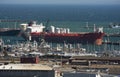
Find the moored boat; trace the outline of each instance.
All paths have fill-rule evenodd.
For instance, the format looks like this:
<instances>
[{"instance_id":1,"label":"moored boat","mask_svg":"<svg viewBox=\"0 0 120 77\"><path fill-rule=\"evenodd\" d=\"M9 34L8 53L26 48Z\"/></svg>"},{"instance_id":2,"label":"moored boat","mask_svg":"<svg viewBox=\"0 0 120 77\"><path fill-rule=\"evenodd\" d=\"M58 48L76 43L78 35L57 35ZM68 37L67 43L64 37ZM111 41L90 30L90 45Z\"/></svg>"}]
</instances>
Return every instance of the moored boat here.
<instances>
[{"instance_id":1,"label":"moored boat","mask_svg":"<svg viewBox=\"0 0 120 77\"><path fill-rule=\"evenodd\" d=\"M15 36L19 35L19 34L21 30L19 29L6 28L0 28L0 36Z\"/></svg>"},{"instance_id":2,"label":"moored boat","mask_svg":"<svg viewBox=\"0 0 120 77\"><path fill-rule=\"evenodd\" d=\"M59 43L65 43L63 42L70 43L84 43L82 44L94 43L98 45L101 45L102 43L102 39L104 35L103 28L94 29L96 30L93 32L84 32L86 33L81 32L77 33L79 32L70 32L70 29L68 28L56 28L53 26L52 25L49 29L44 26L43 25L43 24L38 25L38 24L35 23L37 22L31 22L33 23L24 24L26 23L22 24L21 23L21 28L23 32L22 36L26 39L28 40L35 41L33 40L40 41L41 38L45 40L46 42Z\"/></svg>"},{"instance_id":3,"label":"moored boat","mask_svg":"<svg viewBox=\"0 0 120 77\"><path fill-rule=\"evenodd\" d=\"M110 23L109 27L112 28L116 29L119 28L120 28L120 24L116 24Z\"/></svg>"}]
</instances>

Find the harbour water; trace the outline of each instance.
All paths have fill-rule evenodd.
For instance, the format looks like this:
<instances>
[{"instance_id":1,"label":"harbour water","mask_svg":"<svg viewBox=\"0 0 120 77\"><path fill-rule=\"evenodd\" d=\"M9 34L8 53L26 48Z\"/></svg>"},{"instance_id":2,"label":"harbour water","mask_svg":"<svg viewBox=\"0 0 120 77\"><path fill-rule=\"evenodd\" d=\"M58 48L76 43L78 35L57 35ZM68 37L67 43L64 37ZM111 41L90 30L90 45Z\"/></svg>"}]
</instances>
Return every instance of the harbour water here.
<instances>
[{"instance_id":1,"label":"harbour water","mask_svg":"<svg viewBox=\"0 0 120 77\"><path fill-rule=\"evenodd\" d=\"M0 5L0 20L15 20L19 20L19 22L15 21L16 22L2 22L0 21L0 28L19 28L19 24L26 22L26 23L32 20L35 21L37 21L39 23L43 22L43 24L46 24L46 21L49 20L51 21L49 23L48 26L54 25L52 26L61 27L69 28L74 32L92 32L94 24L97 26L95 27L103 27L105 33L120 33L120 28L114 29L109 27L109 24L112 23L116 23L120 24L120 5L114 5L116 6L108 5L101 6L95 5L58 5ZM82 47L87 49L87 52L102 52L105 50L111 51L113 50L120 51L120 45L108 45L104 44L99 46L95 45L91 45L86 44L88 45L81 45ZM18 42L19 41L21 42L25 40L21 37L17 36L0 36L5 42L7 44L13 44ZM107 40L108 41L116 42L120 42L120 37L112 37L108 36L103 38L103 41ZM73 74L75 73L68 74L68 73L63 77L82 77L78 74ZM88 24L88 27L86 27L86 24ZM88 77L90 76L86 76L84 77Z\"/></svg>"}]
</instances>

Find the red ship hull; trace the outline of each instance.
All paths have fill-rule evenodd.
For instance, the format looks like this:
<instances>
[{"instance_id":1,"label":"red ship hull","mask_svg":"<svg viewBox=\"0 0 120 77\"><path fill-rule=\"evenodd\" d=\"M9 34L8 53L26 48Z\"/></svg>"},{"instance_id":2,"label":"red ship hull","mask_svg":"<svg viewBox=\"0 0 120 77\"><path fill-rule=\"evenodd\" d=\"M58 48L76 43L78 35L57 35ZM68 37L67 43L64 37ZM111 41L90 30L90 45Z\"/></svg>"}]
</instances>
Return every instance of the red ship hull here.
<instances>
[{"instance_id":1,"label":"red ship hull","mask_svg":"<svg viewBox=\"0 0 120 77\"><path fill-rule=\"evenodd\" d=\"M84 33L74 33L70 32L70 29L68 28L61 28L52 26L48 27L47 27L42 24L38 25L40 24L36 24L35 20L34 22L31 22L27 24L21 24L21 28L23 32L23 37L28 40L28 39L32 41L36 40L37 41L41 41L41 39L43 39L47 42L56 43L73 43L71 44L78 43L83 43L81 44L85 43L83 44L93 43L99 45L103 44L102 43L102 39L104 35L102 26L101 28L95 28L94 26L94 32ZM31 39L30 37L31 35Z\"/></svg>"},{"instance_id":2,"label":"red ship hull","mask_svg":"<svg viewBox=\"0 0 120 77\"><path fill-rule=\"evenodd\" d=\"M47 42L58 43L65 43L63 42L68 43L73 43L71 44L75 43L79 43L86 44L90 43L94 44L92 43L99 45L103 44L102 43L102 39L104 35L104 33L100 33L102 32L98 33L92 32L94 33L82 33L84 34L80 33L31 33L31 40L34 41L32 40L40 41L41 37L42 38Z\"/></svg>"}]
</instances>

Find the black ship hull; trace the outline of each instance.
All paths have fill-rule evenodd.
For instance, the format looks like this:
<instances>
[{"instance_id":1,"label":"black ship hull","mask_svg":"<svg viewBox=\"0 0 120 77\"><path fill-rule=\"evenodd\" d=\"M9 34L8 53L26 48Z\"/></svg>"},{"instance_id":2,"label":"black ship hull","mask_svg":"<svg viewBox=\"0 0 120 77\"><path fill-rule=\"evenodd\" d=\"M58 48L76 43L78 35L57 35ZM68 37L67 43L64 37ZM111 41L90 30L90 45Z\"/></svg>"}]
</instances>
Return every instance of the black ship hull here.
<instances>
[{"instance_id":1,"label":"black ship hull","mask_svg":"<svg viewBox=\"0 0 120 77\"><path fill-rule=\"evenodd\" d=\"M17 29L12 29L10 30L0 31L0 36L15 36L19 35L19 34L21 30Z\"/></svg>"}]
</instances>

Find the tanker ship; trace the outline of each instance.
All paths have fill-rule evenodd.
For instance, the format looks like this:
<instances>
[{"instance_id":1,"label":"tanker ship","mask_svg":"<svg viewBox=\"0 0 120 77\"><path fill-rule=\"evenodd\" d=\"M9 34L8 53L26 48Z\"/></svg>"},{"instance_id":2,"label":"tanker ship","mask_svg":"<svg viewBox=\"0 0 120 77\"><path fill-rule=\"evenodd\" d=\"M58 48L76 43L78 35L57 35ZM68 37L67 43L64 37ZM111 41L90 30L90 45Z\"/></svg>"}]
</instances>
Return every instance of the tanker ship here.
<instances>
[{"instance_id":1,"label":"tanker ship","mask_svg":"<svg viewBox=\"0 0 120 77\"><path fill-rule=\"evenodd\" d=\"M24 37L26 40L30 40L32 41L37 40L35 41L40 41L40 39L44 39L46 42L59 43L65 43L63 42L68 43L72 43L70 44L77 43L88 44L88 43L92 44L101 45L102 43L102 39L104 35L103 28L100 28L94 29L94 32L70 32L70 29L68 28L57 28L53 26L51 26L48 28L41 23L42 24L36 24L35 20L34 22L29 23L25 23L21 24L20 25L22 32L23 39Z\"/></svg>"}]
</instances>

